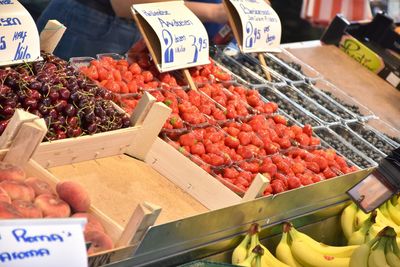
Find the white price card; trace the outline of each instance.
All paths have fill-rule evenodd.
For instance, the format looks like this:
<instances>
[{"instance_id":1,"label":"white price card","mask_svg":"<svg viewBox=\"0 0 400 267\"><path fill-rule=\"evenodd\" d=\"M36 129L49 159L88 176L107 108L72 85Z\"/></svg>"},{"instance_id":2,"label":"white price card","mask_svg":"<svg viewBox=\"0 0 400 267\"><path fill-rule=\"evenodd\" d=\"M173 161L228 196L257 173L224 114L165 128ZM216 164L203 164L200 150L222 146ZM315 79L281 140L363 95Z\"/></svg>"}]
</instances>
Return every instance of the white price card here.
<instances>
[{"instance_id":1,"label":"white price card","mask_svg":"<svg viewBox=\"0 0 400 267\"><path fill-rule=\"evenodd\" d=\"M201 21L185 6L183 1L169 1L162 3L162 2L146 4L138 4L132 6L132 12L136 21L156 64L158 69L162 72L202 65L209 63L209 39L205 28Z\"/></svg>"},{"instance_id":2,"label":"white price card","mask_svg":"<svg viewBox=\"0 0 400 267\"><path fill-rule=\"evenodd\" d=\"M232 26L233 32L241 50L246 53L249 52L280 52L279 48L281 36L281 22L276 12L263 0L224 0L225 7L227 8L229 20Z\"/></svg>"},{"instance_id":3,"label":"white price card","mask_svg":"<svg viewBox=\"0 0 400 267\"><path fill-rule=\"evenodd\" d=\"M28 11L16 0L0 0L0 66L20 63L30 61L40 60L40 44L38 31L35 23Z\"/></svg>"},{"instance_id":4,"label":"white price card","mask_svg":"<svg viewBox=\"0 0 400 267\"><path fill-rule=\"evenodd\" d=\"M88 262L86 248L83 233L84 226L86 222L86 218L69 218L65 219L24 219L0 220L0 267L30 267L34 266L47 267L72 267L70 266L79 267L88 266Z\"/></svg>"}]
</instances>

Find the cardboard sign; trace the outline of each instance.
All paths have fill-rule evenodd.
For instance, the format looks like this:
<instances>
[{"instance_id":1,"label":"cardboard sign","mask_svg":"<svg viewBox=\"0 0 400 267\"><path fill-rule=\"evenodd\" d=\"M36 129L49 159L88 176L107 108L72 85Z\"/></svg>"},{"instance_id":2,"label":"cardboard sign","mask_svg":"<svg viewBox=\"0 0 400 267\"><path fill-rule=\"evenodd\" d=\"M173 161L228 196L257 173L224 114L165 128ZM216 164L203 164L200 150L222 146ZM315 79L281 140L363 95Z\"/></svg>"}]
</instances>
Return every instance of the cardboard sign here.
<instances>
[{"instance_id":1,"label":"cardboard sign","mask_svg":"<svg viewBox=\"0 0 400 267\"><path fill-rule=\"evenodd\" d=\"M224 0L224 4L228 12L229 21L236 39L242 52L280 52L279 48L281 36L281 22L276 12L263 0Z\"/></svg>"},{"instance_id":2,"label":"cardboard sign","mask_svg":"<svg viewBox=\"0 0 400 267\"><path fill-rule=\"evenodd\" d=\"M157 3L133 5L131 9L138 26L143 36L158 69L162 72L202 65L209 63L209 41L207 33L201 21L185 6L183 1L169 1L164 3Z\"/></svg>"},{"instance_id":3,"label":"cardboard sign","mask_svg":"<svg viewBox=\"0 0 400 267\"><path fill-rule=\"evenodd\" d=\"M0 266L15 267L26 267L39 266L44 267L48 266L67 267L73 266L76 267L87 266L88 264L85 242L84 243L83 231L86 220L85 218L69 218L67 219L24 219L0 220Z\"/></svg>"},{"instance_id":4,"label":"cardboard sign","mask_svg":"<svg viewBox=\"0 0 400 267\"><path fill-rule=\"evenodd\" d=\"M363 44L355 38L349 35L343 35L341 40L339 44L339 48L362 65L371 71L375 73L379 73L385 66L383 61L381 57L380 57L370 49Z\"/></svg>"},{"instance_id":5,"label":"cardboard sign","mask_svg":"<svg viewBox=\"0 0 400 267\"><path fill-rule=\"evenodd\" d=\"M26 9L16 0L0 0L0 66L38 60L40 59L40 46L39 35L34 21Z\"/></svg>"}]
</instances>

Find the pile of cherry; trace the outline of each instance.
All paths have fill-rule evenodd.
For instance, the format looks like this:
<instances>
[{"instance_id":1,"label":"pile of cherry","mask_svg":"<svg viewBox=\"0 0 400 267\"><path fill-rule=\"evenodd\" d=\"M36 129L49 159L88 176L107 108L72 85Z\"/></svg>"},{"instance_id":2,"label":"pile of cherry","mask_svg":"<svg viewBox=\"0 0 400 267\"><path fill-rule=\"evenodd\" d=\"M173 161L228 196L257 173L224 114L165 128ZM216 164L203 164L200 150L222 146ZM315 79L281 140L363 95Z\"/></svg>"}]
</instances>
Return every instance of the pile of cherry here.
<instances>
[{"instance_id":1,"label":"pile of cherry","mask_svg":"<svg viewBox=\"0 0 400 267\"><path fill-rule=\"evenodd\" d=\"M87 218L87 223L84 230L85 241L92 243L87 254L92 254L98 252L111 249L114 247L112 239L106 234L103 226L97 218L88 212L91 205L91 201L88 192L80 184L73 181L66 181L58 182L54 189L48 182L36 177L26 177L26 173L22 168L8 163L0 162L0 219L39 218L65 218L69 217L76 218Z\"/></svg>"},{"instance_id":2,"label":"pile of cherry","mask_svg":"<svg viewBox=\"0 0 400 267\"><path fill-rule=\"evenodd\" d=\"M124 113L118 111L112 102L113 94L88 79L77 71L65 61L50 54L43 54L44 61L31 63L27 63L11 67L0 68L0 134L4 131L16 108L22 108L40 117L45 119L48 129L46 140L55 140L118 129L130 126L130 118Z\"/></svg>"},{"instance_id":3,"label":"pile of cherry","mask_svg":"<svg viewBox=\"0 0 400 267\"><path fill-rule=\"evenodd\" d=\"M244 193L258 173L262 173L270 180L270 184L263 194L274 194L334 177L357 170L356 166L349 166L345 160L332 149L321 148L319 138L314 136L311 126L307 124L302 128L296 125L289 125L286 118L277 113L278 105L273 102L267 102L262 98L257 90L251 90L241 85L229 82L232 78L213 63L205 66L192 68L189 70L199 90L190 90L181 78L173 73L159 73L145 53L137 60L129 64L126 60L115 60L107 56L91 62L89 66L80 68L85 74L113 92L118 93L123 108L129 111L134 108L144 91L148 92L173 110L164 125L161 135L169 143L209 173L238 193ZM112 75L100 74L109 69ZM128 92L119 90L124 87L128 86Z\"/></svg>"}]
</instances>

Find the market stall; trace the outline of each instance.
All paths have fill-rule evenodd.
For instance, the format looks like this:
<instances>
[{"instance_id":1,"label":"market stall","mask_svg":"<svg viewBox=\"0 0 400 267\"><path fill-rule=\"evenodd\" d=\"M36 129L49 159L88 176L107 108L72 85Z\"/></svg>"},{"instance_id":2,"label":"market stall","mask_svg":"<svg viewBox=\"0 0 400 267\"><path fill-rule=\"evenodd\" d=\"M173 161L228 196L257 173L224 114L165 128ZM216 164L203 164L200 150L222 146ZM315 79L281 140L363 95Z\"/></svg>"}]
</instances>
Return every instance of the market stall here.
<instances>
[{"instance_id":1,"label":"market stall","mask_svg":"<svg viewBox=\"0 0 400 267\"><path fill-rule=\"evenodd\" d=\"M92 242L92 249L80 251L91 266L174 266L201 259L231 263L232 253L251 228L265 246L273 255L283 235L295 228L324 244L346 247L349 238L343 214L351 202L346 191L373 172L381 161L400 146L400 92L373 73L362 67L336 47L315 42L291 45L279 50L280 28L263 28L269 49L257 42L262 36L255 26L254 36L239 36L240 26L234 27L240 47L210 46L203 36L193 36L195 52L187 63L188 54L180 55L184 47L168 50L157 36L159 29L144 22L151 6L133 6L133 11L149 49L129 56L112 53L100 54L95 58L72 58L67 62L49 53L39 53L40 61L23 58L5 63L0 69L1 92L0 101L0 144L2 161L22 167L28 176L14 178L28 188L25 178L32 176L41 178L57 193L53 197L68 203L68 215L40 214L41 219L31 219L21 223L43 222L43 231L59 218L80 216L79 205L57 188L61 181L79 184L92 201L84 210L89 223L91 215L100 220L113 245L102 247L81 224L78 232L83 246L82 229L87 242ZM28 218L13 204L28 194L17 194L7 186L11 177L0 177L0 196L4 196L0 210L0 227L9 227L7 218ZM381 222L398 230L397 198L392 198L378 216ZM386 240L395 240L392 231L374 227L375 234L381 231ZM30 260L26 253L22 256L2 256L1 263L21 259ZM241 23L232 3L230 18L232 25ZM167 11L172 14L181 8L179 3ZM37 193L27 201L32 205L41 194ZM346 267L351 259L350 253L344 257ZM304 266L308 260L298 256ZM261 257L261 252L254 252L254 257ZM0 170L11 168L4 163ZM272 14L270 22L278 22Z\"/></svg>"}]
</instances>

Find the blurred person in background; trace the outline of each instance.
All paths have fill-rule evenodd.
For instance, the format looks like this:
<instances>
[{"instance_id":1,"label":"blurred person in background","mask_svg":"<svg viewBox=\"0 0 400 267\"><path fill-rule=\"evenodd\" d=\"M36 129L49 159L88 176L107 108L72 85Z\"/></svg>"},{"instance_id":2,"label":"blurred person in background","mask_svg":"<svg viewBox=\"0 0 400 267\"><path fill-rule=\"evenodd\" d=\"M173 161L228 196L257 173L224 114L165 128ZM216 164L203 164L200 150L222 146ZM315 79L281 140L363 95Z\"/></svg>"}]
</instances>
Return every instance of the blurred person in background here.
<instances>
[{"instance_id":1,"label":"blurred person in background","mask_svg":"<svg viewBox=\"0 0 400 267\"><path fill-rule=\"evenodd\" d=\"M133 3L137 3L156 2L149 0L86 0L52 0L37 21L38 30L41 31L49 19L56 19L68 28L53 54L65 59L78 56L94 56L99 53L104 53L111 52L123 54L137 41L141 38L140 33L132 18L130 8ZM204 22L212 22L223 24L228 20L222 3L204 3L192 1L185 1L185 4Z\"/></svg>"},{"instance_id":2,"label":"blurred person in background","mask_svg":"<svg viewBox=\"0 0 400 267\"><path fill-rule=\"evenodd\" d=\"M36 21L43 11L47 6L49 4L50 0L19 0L19 1L27 10L31 15L35 21Z\"/></svg>"}]
</instances>

